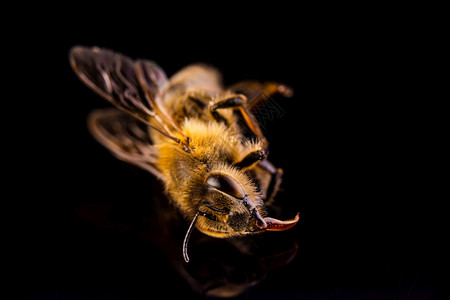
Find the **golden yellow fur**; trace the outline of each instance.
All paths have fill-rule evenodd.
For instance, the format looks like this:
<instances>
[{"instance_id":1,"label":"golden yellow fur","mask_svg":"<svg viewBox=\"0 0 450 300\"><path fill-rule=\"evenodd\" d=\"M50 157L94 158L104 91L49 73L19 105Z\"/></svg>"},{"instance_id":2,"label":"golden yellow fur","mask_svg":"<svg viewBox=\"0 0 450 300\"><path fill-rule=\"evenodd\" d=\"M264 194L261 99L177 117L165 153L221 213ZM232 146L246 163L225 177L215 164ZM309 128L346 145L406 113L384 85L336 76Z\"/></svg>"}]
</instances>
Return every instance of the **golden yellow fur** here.
<instances>
[{"instance_id":1,"label":"golden yellow fur","mask_svg":"<svg viewBox=\"0 0 450 300\"><path fill-rule=\"evenodd\" d=\"M206 122L196 119L186 119L182 127L183 133L192 138L189 143L192 150L189 154L181 150L177 144L166 138L162 139L160 144L155 146L160 154L157 165L166 178L166 190L175 204L186 217L193 218L199 204L191 193L192 187L205 185L206 176L210 173L220 173L229 175L241 184L257 207L262 209L262 202L255 186L245 173L223 162L227 160L234 162L239 161L249 153L261 148L260 142L256 141L246 140L242 143L243 138L240 133L230 131L224 124L215 122ZM239 232L233 232L224 224L215 225L211 231L211 222L203 217L198 219L197 228L210 235L221 236L243 234ZM178 173L173 171L178 169L182 160L183 166ZM237 207L238 211L246 209L243 207Z\"/></svg>"}]
</instances>

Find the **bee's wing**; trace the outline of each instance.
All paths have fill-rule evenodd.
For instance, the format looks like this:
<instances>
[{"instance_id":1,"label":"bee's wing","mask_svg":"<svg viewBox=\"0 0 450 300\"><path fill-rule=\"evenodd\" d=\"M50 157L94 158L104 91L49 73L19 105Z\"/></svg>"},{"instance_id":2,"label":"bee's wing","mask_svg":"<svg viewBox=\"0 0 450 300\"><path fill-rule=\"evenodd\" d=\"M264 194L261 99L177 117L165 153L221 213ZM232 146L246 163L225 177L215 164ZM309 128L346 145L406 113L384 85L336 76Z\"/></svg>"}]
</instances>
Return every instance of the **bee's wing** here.
<instances>
[{"instance_id":1,"label":"bee's wing","mask_svg":"<svg viewBox=\"0 0 450 300\"><path fill-rule=\"evenodd\" d=\"M148 129L147 125L125 113L113 108L108 109L101 109L93 111L88 118L88 127L92 134L101 144L107 148L118 158L129 163L133 164L146 170L153 174L160 179L164 180L163 174L159 171L155 165L158 157L158 153L154 148L149 137Z\"/></svg>"},{"instance_id":2,"label":"bee's wing","mask_svg":"<svg viewBox=\"0 0 450 300\"><path fill-rule=\"evenodd\" d=\"M167 77L162 69L154 63L149 61L141 60L134 61L130 58L126 56L107 49L102 49L97 47L89 48L80 46L76 46L70 50L70 60L73 70L84 83L97 93L120 109L128 113L176 141L180 141L171 133L175 130L179 132L178 128L164 110L159 101L161 91L167 85L168 81ZM157 121L152 124L152 120Z\"/></svg>"}]
</instances>

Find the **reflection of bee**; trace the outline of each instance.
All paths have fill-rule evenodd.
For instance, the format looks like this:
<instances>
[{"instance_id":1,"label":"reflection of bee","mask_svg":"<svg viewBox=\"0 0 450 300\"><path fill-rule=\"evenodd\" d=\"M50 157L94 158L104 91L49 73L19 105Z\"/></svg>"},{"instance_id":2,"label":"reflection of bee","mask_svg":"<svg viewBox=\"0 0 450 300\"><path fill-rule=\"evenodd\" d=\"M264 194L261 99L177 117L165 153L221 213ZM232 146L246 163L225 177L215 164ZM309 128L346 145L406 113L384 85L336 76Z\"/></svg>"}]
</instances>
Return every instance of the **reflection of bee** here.
<instances>
[{"instance_id":1,"label":"reflection of bee","mask_svg":"<svg viewBox=\"0 0 450 300\"><path fill-rule=\"evenodd\" d=\"M71 49L70 60L74 71L85 84L121 110L109 109L94 111L89 118L89 127L94 137L120 159L138 166L149 171L164 182L167 193L186 219L191 222L183 247L184 258L188 261L187 242L194 227L206 234L217 237L227 237L265 231L279 231L289 229L298 222L298 214L293 220L283 221L264 216L263 201L268 202L274 197L280 183L282 171L274 167L266 158L268 144L251 110L256 105L271 94L280 93L288 96L292 91L285 86L275 83L241 82L227 89L221 86L219 73L213 68L203 65L191 65L181 70L168 80L163 70L153 62L142 60L133 61L128 57L105 49L78 47Z\"/></svg>"}]
</instances>

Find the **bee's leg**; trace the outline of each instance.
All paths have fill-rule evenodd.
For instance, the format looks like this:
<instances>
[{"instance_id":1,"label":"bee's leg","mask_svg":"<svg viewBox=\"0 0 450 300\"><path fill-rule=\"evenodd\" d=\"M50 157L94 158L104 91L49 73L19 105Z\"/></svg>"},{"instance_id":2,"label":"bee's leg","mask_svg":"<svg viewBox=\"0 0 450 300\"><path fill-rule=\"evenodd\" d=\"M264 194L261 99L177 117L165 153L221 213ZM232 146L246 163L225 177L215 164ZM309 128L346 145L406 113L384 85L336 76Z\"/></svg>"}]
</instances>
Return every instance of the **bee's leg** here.
<instances>
[{"instance_id":1,"label":"bee's leg","mask_svg":"<svg viewBox=\"0 0 450 300\"><path fill-rule=\"evenodd\" d=\"M250 110L260 102L269 99L271 95L279 94L285 97L292 97L294 91L288 86L280 83L274 82L267 82L263 83L256 81L243 81L235 84L230 87L230 90L236 93L244 94L248 98L247 104L247 108Z\"/></svg>"},{"instance_id":2,"label":"bee's leg","mask_svg":"<svg viewBox=\"0 0 450 300\"><path fill-rule=\"evenodd\" d=\"M248 154L240 161L233 164L235 167L242 170L247 168L258 162L259 162L265 159L267 155L266 156L266 152L262 149L258 149L258 150L253 151Z\"/></svg>"},{"instance_id":3,"label":"bee's leg","mask_svg":"<svg viewBox=\"0 0 450 300\"><path fill-rule=\"evenodd\" d=\"M246 104L247 98L243 95L231 95L229 97L212 102L209 104L209 108L210 112L214 119L219 122L223 122L229 126L228 122L217 110L221 109L232 108L238 109L244 119L245 123L254 135L262 142L264 150L266 150L268 144L257 122L252 114L247 111Z\"/></svg>"},{"instance_id":4,"label":"bee's leg","mask_svg":"<svg viewBox=\"0 0 450 300\"><path fill-rule=\"evenodd\" d=\"M218 122L221 122L228 126L231 124L228 124L228 120L223 117L217 110L222 109L233 108L242 107L245 102L245 98L239 95L233 95L233 96L223 99L218 100L214 102L211 102L209 106L209 110L214 119Z\"/></svg>"},{"instance_id":5,"label":"bee's leg","mask_svg":"<svg viewBox=\"0 0 450 300\"><path fill-rule=\"evenodd\" d=\"M258 165L261 169L271 174L272 175L267 189L265 192L266 194L266 198L265 203L266 205L270 205L273 201L278 191L282 180L283 170L280 168L276 168L270 161L266 160L262 160Z\"/></svg>"}]
</instances>

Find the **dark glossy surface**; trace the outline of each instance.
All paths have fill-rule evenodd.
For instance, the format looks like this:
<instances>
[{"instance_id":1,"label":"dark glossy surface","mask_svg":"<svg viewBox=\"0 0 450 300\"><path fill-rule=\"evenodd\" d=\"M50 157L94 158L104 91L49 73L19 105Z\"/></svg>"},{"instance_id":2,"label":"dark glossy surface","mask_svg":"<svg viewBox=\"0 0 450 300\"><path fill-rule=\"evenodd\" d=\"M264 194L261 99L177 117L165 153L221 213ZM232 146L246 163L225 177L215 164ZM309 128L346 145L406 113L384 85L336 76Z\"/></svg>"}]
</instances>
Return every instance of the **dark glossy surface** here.
<instances>
[{"instance_id":1,"label":"dark glossy surface","mask_svg":"<svg viewBox=\"0 0 450 300\"><path fill-rule=\"evenodd\" d=\"M268 44L261 32L249 43L242 37L235 37L229 47L221 40L184 48L189 42L187 34L166 43L158 42L163 33L146 40L144 35L125 36L102 31L67 31L63 39L52 39L48 57L53 75L49 82L43 82L38 104L30 104L33 112L32 144L39 149L31 151L32 168L27 172L30 184L25 192L33 192L22 201L25 247L23 281L26 295L31 299L200 299L202 294L229 293L239 299L435 299L439 286L446 286L446 263L438 257L441 249L433 236L437 229L432 217L427 184L422 174L423 163L419 161L421 144L416 142L421 127L407 114L411 106L403 94L410 88L402 60L397 60L395 49L385 52L379 51L368 41L355 44L353 33L346 38L329 30L303 35L298 46L297 35L278 36L284 43ZM284 169L284 181L272 212L282 219L291 219L300 211L300 222L287 232L267 232L248 239L225 240L209 238L194 230L189 245L190 264L183 264L182 240L189 225L172 212L161 192L161 185L150 175L115 159L88 134L85 123L89 110L110 105L85 87L71 71L67 55L70 47L76 44L108 47L131 56L154 60L170 75L188 63L202 61L213 64L224 72L225 82L230 84L243 79L278 80L294 87L294 97L290 99L274 98L260 112L261 123L270 143L270 161ZM180 50L176 56L168 53L177 46Z\"/></svg>"}]
</instances>

